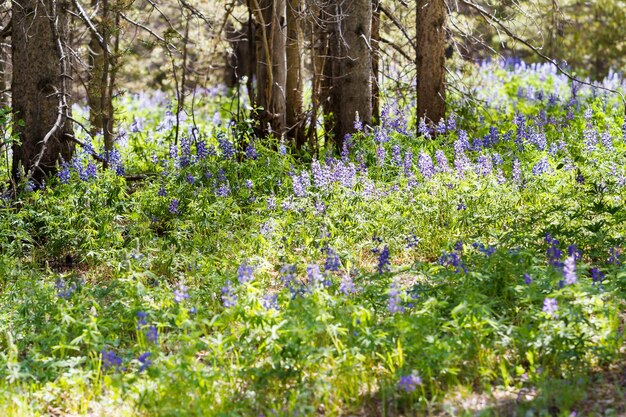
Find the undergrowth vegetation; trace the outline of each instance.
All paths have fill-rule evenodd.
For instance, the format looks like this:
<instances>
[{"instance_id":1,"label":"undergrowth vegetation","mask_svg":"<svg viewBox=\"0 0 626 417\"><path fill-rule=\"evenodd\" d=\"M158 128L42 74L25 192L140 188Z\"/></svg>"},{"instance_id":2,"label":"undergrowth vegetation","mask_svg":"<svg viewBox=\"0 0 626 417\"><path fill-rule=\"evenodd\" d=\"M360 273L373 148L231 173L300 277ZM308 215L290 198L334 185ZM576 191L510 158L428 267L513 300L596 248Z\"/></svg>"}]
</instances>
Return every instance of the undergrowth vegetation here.
<instances>
[{"instance_id":1,"label":"undergrowth vegetation","mask_svg":"<svg viewBox=\"0 0 626 417\"><path fill-rule=\"evenodd\" d=\"M25 185L18 197L4 199L0 211L0 415L229 415L252 416L473 414L452 398L460 392L483 394L510 393L511 406L527 415L567 415L580 410L595 376L619 364L624 352L623 316L626 275L623 256L626 213L626 126L620 100L569 82L546 67L491 63L476 70L472 80L475 102L460 96L452 100L453 113L433 130L420 123L416 135L410 109L388 100L379 127L352 135L340 153L325 147L297 153L276 139L255 139L247 120L230 121L225 109L230 101L218 90L205 93L197 113L183 121L179 144L173 142L174 118L163 96L147 94L120 99L119 105L125 123L107 171L92 156L100 145L87 143L42 190ZM622 85L614 76L604 83ZM488 406L481 412L499 414Z\"/></svg>"}]
</instances>

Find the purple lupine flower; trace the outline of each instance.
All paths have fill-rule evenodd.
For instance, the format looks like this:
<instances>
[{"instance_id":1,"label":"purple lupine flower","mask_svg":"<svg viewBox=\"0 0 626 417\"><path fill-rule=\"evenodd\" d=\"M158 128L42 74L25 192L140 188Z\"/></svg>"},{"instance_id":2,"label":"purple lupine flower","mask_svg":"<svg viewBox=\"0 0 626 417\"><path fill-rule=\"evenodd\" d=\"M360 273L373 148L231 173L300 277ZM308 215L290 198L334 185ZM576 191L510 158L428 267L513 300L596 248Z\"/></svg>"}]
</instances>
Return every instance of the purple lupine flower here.
<instances>
[{"instance_id":1,"label":"purple lupine flower","mask_svg":"<svg viewBox=\"0 0 626 417\"><path fill-rule=\"evenodd\" d=\"M272 210L276 210L276 201L274 196L272 195L267 198L267 210L274 211Z\"/></svg>"},{"instance_id":2,"label":"purple lupine flower","mask_svg":"<svg viewBox=\"0 0 626 417\"><path fill-rule=\"evenodd\" d=\"M594 267L590 271L593 284L594 285L597 283L602 283L603 279L604 279L604 275L599 269Z\"/></svg>"},{"instance_id":3,"label":"purple lupine flower","mask_svg":"<svg viewBox=\"0 0 626 417\"><path fill-rule=\"evenodd\" d=\"M430 130L426 124L425 119L423 118L422 117L419 121L418 127L418 131L420 135L424 136L425 138L429 138L431 137Z\"/></svg>"},{"instance_id":4,"label":"purple lupine flower","mask_svg":"<svg viewBox=\"0 0 626 417\"><path fill-rule=\"evenodd\" d=\"M516 158L513 162L512 173L512 181L517 184L521 184L522 182L522 173L520 160Z\"/></svg>"},{"instance_id":5,"label":"purple lupine flower","mask_svg":"<svg viewBox=\"0 0 626 417\"><path fill-rule=\"evenodd\" d=\"M550 166L548 160L546 156L544 156L533 166L532 171L533 175L538 176L542 175L550 171Z\"/></svg>"},{"instance_id":6,"label":"purple lupine flower","mask_svg":"<svg viewBox=\"0 0 626 417\"><path fill-rule=\"evenodd\" d=\"M442 118L441 118L436 127L436 130L437 134L445 134L447 130L447 128L445 120Z\"/></svg>"},{"instance_id":7,"label":"purple lupine flower","mask_svg":"<svg viewBox=\"0 0 626 417\"><path fill-rule=\"evenodd\" d=\"M151 364L152 366L152 362L149 358L151 354L150 352L145 352L138 357L138 361L140 362L139 372L142 372L146 370Z\"/></svg>"},{"instance_id":8,"label":"purple lupine flower","mask_svg":"<svg viewBox=\"0 0 626 417\"><path fill-rule=\"evenodd\" d=\"M461 259L458 253L454 252L448 253L444 251L442 255L439 260L440 265L445 266L453 266L455 269L455 273L460 273L460 271L467 272L467 268Z\"/></svg>"},{"instance_id":9,"label":"purple lupine flower","mask_svg":"<svg viewBox=\"0 0 626 417\"><path fill-rule=\"evenodd\" d=\"M442 150L437 150L435 153L435 158L437 162L437 169L436 167L437 172L450 172L450 169L449 164L447 158L445 154Z\"/></svg>"},{"instance_id":10,"label":"purple lupine flower","mask_svg":"<svg viewBox=\"0 0 626 417\"><path fill-rule=\"evenodd\" d=\"M615 247L611 247L609 251L609 255L610 255L607 261L609 264L620 265L620 253L619 248Z\"/></svg>"},{"instance_id":11,"label":"purple lupine flower","mask_svg":"<svg viewBox=\"0 0 626 417\"><path fill-rule=\"evenodd\" d=\"M339 271L341 264L340 258L336 252L329 247L326 247L326 257L325 261L324 266L325 271Z\"/></svg>"},{"instance_id":12,"label":"purple lupine flower","mask_svg":"<svg viewBox=\"0 0 626 417\"><path fill-rule=\"evenodd\" d=\"M165 187L163 186L161 186L158 191L157 194L158 196L165 197L167 196L167 192Z\"/></svg>"},{"instance_id":13,"label":"purple lupine flower","mask_svg":"<svg viewBox=\"0 0 626 417\"><path fill-rule=\"evenodd\" d=\"M129 129L131 133L138 133L142 131L143 129L144 123L144 119L142 118L138 118L134 117Z\"/></svg>"},{"instance_id":14,"label":"purple lupine flower","mask_svg":"<svg viewBox=\"0 0 626 417\"><path fill-rule=\"evenodd\" d=\"M198 159L204 159L207 157L208 153L206 142L202 140L198 140L196 143L196 155Z\"/></svg>"},{"instance_id":15,"label":"purple lupine flower","mask_svg":"<svg viewBox=\"0 0 626 417\"><path fill-rule=\"evenodd\" d=\"M102 367L106 370L113 368L117 371L124 370L124 367L122 367L123 360L114 351L105 349L101 350L101 355Z\"/></svg>"},{"instance_id":16,"label":"purple lupine flower","mask_svg":"<svg viewBox=\"0 0 626 417\"><path fill-rule=\"evenodd\" d=\"M222 296L221 297L223 304L225 308L230 308L236 306L237 302L237 296L234 292L230 281L227 281L225 285L221 288L221 292Z\"/></svg>"},{"instance_id":17,"label":"purple lupine flower","mask_svg":"<svg viewBox=\"0 0 626 417\"><path fill-rule=\"evenodd\" d=\"M565 284L570 285L574 285L577 281L576 269L575 262L575 256L568 256L564 262L563 271Z\"/></svg>"},{"instance_id":18,"label":"purple lupine flower","mask_svg":"<svg viewBox=\"0 0 626 417\"><path fill-rule=\"evenodd\" d=\"M406 238L407 242L407 244L406 248L408 249L412 248L417 247L420 241L420 237L419 239L414 233Z\"/></svg>"},{"instance_id":19,"label":"purple lupine flower","mask_svg":"<svg viewBox=\"0 0 626 417\"><path fill-rule=\"evenodd\" d=\"M420 152L418 159L418 167L423 176L427 179L430 179L435 174L435 170L430 155L424 152Z\"/></svg>"},{"instance_id":20,"label":"purple lupine flower","mask_svg":"<svg viewBox=\"0 0 626 417\"><path fill-rule=\"evenodd\" d=\"M342 276L339 289L344 295L348 295L351 294L356 293L356 288L353 281L351 274L347 270Z\"/></svg>"},{"instance_id":21,"label":"purple lupine flower","mask_svg":"<svg viewBox=\"0 0 626 417\"><path fill-rule=\"evenodd\" d=\"M402 304L402 296L403 292L400 284L398 280L394 279L391 284L388 296L387 305L388 312L392 314L404 312L404 307Z\"/></svg>"},{"instance_id":22,"label":"purple lupine flower","mask_svg":"<svg viewBox=\"0 0 626 417\"><path fill-rule=\"evenodd\" d=\"M558 309L558 303L556 299L550 298L545 298L544 300L543 307L542 311L547 314L552 316L556 315L556 313Z\"/></svg>"},{"instance_id":23,"label":"purple lupine flower","mask_svg":"<svg viewBox=\"0 0 626 417\"><path fill-rule=\"evenodd\" d=\"M294 195L298 197L306 197L306 182L302 180L304 179L305 172L303 171L301 176L295 175L297 174L292 175L292 186Z\"/></svg>"},{"instance_id":24,"label":"purple lupine flower","mask_svg":"<svg viewBox=\"0 0 626 417\"><path fill-rule=\"evenodd\" d=\"M249 143L245 150L245 154L248 159L255 160L258 158L258 153L256 149L252 143Z\"/></svg>"},{"instance_id":25,"label":"purple lupine flower","mask_svg":"<svg viewBox=\"0 0 626 417\"><path fill-rule=\"evenodd\" d=\"M61 169L57 174L61 184L67 184L70 182L71 174L69 168L69 164L66 162L64 162L61 167Z\"/></svg>"},{"instance_id":26,"label":"purple lupine flower","mask_svg":"<svg viewBox=\"0 0 626 417\"><path fill-rule=\"evenodd\" d=\"M234 146L233 143L226 139L223 133L219 133L221 134L218 134L218 143L220 148L222 152L222 157L225 159L232 159L235 155L236 151Z\"/></svg>"},{"instance_id":27,"label":"purple lupine flower","mask_svg":"<svg viewBox=\"0 0 626 417\"><path fill-rule=\"evenodd\" d=\"M75 281L70 284L66 282L63 278L58 278L55 283L55 288L57 291L57 297L68 300L77 288Z\"/></svg>"},{"instance_id":28,"label":"purple lupine flower","mask_svg":"<svg viewBox=\"0 0 626 417\"><path fill-rule=\"evenodd\" d=\"M570 256L574 257L575 260L581 260L582 258L582 251L578 249L576 244L572 244L570 245L569 245L567 250L568 254L568 256Z\"/></svg>"},{"instance_id":29,"label":"purple lupine flower","mask_svg":"<svg viewBox=\"0 0 626 417\"><path fill-rule=\"evenodd\" d=\"M188 290L187 286L181 284L178 287L174 292L174 300L177 304L189 298Z\"/></svg>"},{"instance_id":30,"label":"purple lupine flower","mask_svg":"<svg viewBox=\"0 0 626 417\"><path fill-rule=\"evenodd\" d=\"M140 311L136 313L136 315L138 319L137 328L138 330L142 328L143 326L147 325L147 313L143 311Z\"/></svg>"},{"instance_id":31,"label":"purple lupine flower","mask_svg":"<svg viewBox=\"0 0 626 417\"><path fill-rule=\"evenodd\" d=\"M382 274L386 272L389 272L390 268L390 255L389 250L387 245L385 245L383 249L380 253L379 255L377 268L378 274Z\"/></svg>"},{"instance_id":32,"label":"purple lupine flower","mask_svg":"<svg viewBox=\"0 0 626 417\"><path fill-rule=\"evenodd\" d=\"M412 178L413 174L412 167L413 153L411 149L408 149L405 154L404 159L403 165L404 169L404 173L407 178Z\"/></svg>"},{"instance_id":33,"label":"purple lupine flower","mask_svg":"<svg viewBox=\"0 0 626 417\"><path fill-rule=\"evenodd\" d=\"M326 209L326 205L322 202L323 201L317 200L314 206L316 215L319 215L324 213Z\"/></svg>"},{"instance_id":34,"label":"purple lupine flower","mask_svg":"<svg viewBox=\"0 0 626 417\"><path fill-rule=\"evenodd\" d=\"M455 151L459 152L463 152L471 149L471 145L470 144L468 135L466 131L462 130L460 130L458 134L458 138L457 141L455 141L454 145Z\"/></svg>"},{"instance_id":35,"label":"purple lupine flower","mask_svg":"<svg viewBox=\"0 0 626 417\"><path fill-rule=\"evenodd\" d=\"M325 284L327 283L329 284L331 283L326 281L323 276L318 265L314 263L312 263L307 266L306 271L307 277L310 283L315 285L319 285L330 286Z\"/></svg>"},{"instance_id":36,"label":"purple lupine flower","mask_svg":"<svg viewBox=\"0 0 626 417\"><path fill-rule=\"evenodd\" d=\"M622 137L624 142L626 143L626 119L625 119L622 125Z\"/></svg>"},{"instance_id":37,"label":"purple lupine flower","mask_svg":"<svg viewBox=\"0 0 626 417\"><path fill-rule=\"evenodd\" d=\"M179 214L179 203L180 203L178 199L175 198L171 200L169 207L169 212L173 214Z\"/></svg>"},{"instance_id":38,"label":"purple lupine flower","mask_svg":"<svg viewBox=\"0 0 626 417\"><path fill-rule=\"evenodd\" d=\"M503 165L504 162L502 156L498 153L494 153L492 156L493 161L493 165L498 166L499 166Z\"/></svg>"},{"instance_id":39,"label":"purple lupine flower","mask_svg":"<svg viewBox=\"0 0 626 417\"><path fill-rule=\"evenodd\" d=\"M532 277L527 273L525 273L524 276L524 281L526 285L530 285L533 281Z\"/></svg>"},{"instance_id":40,"label":"purple lupine flower","mask_svg":"<svg viewBox=\"0 0 626 417\"><path fill-rule=\"evenodd\" d=\"M261 305L267 310L274 309L279 311L278 298L276 294L266 294L261 301Z\"/></svg>"},{"instance_id":41,"label":"purple lupine flower","mask_svg":"<svg viewBox=\"0 0 626 417\"><path fill-rule=\"evenodd\" d=\"M385 163L386 155L385 148L381 145L380 144L377 148L376 154L377 156L377 161L379 166L383 166Z\"/></svg>"},{"instance_id":42,"label":"purple lupine flower","mask_svg":"<svg viewBox=\"0 0 626 417\"><path fill-rule=\"evenodd\" d=\"M583 135L585 146L586 151L589 153L593 152L596 149L598 141L598 133L596 129L589 125L583 130Z\"/></svg>"},{"instance_id":43,"label":"purple lupine flower","mask_svg":"<svg viewBox=\"0 0 626 417\"><path fill-rule=\"evenodd\" d=\"M195 180L195 179L192 174L187 174L186 177L186 181L190 184L194 184Z\"/></svg>"},{"instance_id":44,"label":"purple lupine flower","mask_svg":"<svg viewBox=\"0 0 626 417\"><path fill-rule=\"evenodd\" d=\"M240 284L244 284L253 280L254 267L248 264L245 260L238 268L238 280Z\"/></svg>"},{"instance_id":45,"label":"purple lupine flower","mask_svg":"<svg viewBox=\"0 0 626 417\"><path fill-rule=\"evenodd\" d=\"M158 342L158 330L156 326L152 325L145 329L145 334L148 340L152 343L157 344Z\"/></svg>"},{"instance_id":46,"label":"purple lupine flower","mask_svg":"<svg viewBox=\"0 0 626 417\"><path fill-rule=\"evenodd\" d=\"M454 164L457 171L458 176L462 178L464 177L464 173L471 168L471 162L462 149L462 146L456 146L460 144L458 140L454 142L455 152L455 157Z\"/></svg>"},{"instance_id":47,"label":"purple lupine flower","mask_svg":"<svg viewBox=\"0 0 626 417\"><path fill-rule=\"evenodd\" d=\"M546 149L547 145L547 139L545 133L542 131L533 131L530 136L529 141L529 142L534 144L537 148L538 150L543 151Z\"/></svg>"},{"instance_id":48,"label":"purple lupine flower","mask_svg":"<svg viewBox=\"0 0 626 417\"><path fill-rule=\"evenodd\" d=\"M280 155L286 155L287 153L287 149L285 145L286 144L281 143L279 146L278 150Z\"/></svg>"},{"instance_id":49,"label":"purple lupine flower","mask_svg":"<svg viewBox=\"0 0 626 417\"><path fill-rule=\"evenodd\" d=\"M248 189L252 189L253 187L253 181L249 179L248 178L245 182L245 187Z\"/></svg>"},{"instance_id":50,"label":"purple lupine flower","mask_svg":"<svg viewBox=\"0 0 626 417\"><path fill-rule=\"evenodd\" d=\"M414 371L410 374L405 376L400 377L398 384L398 388L408 393L413 392L417 389L417 386L422 385L422 381L416 371Z\"/></svg>"},{"instance_id":51,"label":"purple lupine flower","mask_svg":"<svg viewBox=\"0 0 626 417\"><path fill-rule=\"evenodd\" d=\"M448 116L447 125L447 129L450 131L455 131L457 126L456 117L456 115L452 113Z\"/></svg>"},{"instance_id":52,"label":"purple lupine flower","mask_svg":"<svg viewBox=\"0 0 626 417\"><path fill-rule=\"evenodd\" d=\"M228 183L224 182L225 183L220 184L218 188L215 191L216 196L221 197L226 197L230 195L231 191L230 187Z\"/></svg>"},{"instance_id":53,"label":"purple lupine flower","mask_svg":"<svg viewBox=\"0 0 626 417\"><path fill-rule=\"evenodd\" d=\"M604 147L607 151L612 151L614 150L613 141L611 135L607 130L606 132L602 133L600 137L601 137L601 141Z\"/></svg>"},{"instance_id":54,"label":"purple lupine flower","mask_svg":"<svg viewBox=\"0 0 626 417\"><path fill-rule=\"evenodd\" d=\"M87 164L87 167L85 171L86 178L87 180L91 179L95 179L97 176L97 167L95 163L93 161L89 160Z\"/></svg>"},{"instance_id":55,"label":"purple lupine flower","mask_svg":"<svg viewBox=\"0 0 626 417\"><path fill-rule=\"evenodd\" d=\"M329 181L329 176L325 166L324 168L317 159L312 160L311 168L313 177L313 181L315 186L320 189L324 189L328 185Z\"/></svg>"},{"instance_id":56,"label":"purple lupine flower","mask_svg":"<svg viewBox=\"0 0 626 417\"><path fill-rule=\"evenodd\" d=\"M397 166L403 165L402 164L401 147L397 144L392 145L392 162Z\"/></svg>"},{"instance_id":57,"label":"purple lupine flower","mask_svg":"<svg viewBox=\"0 0 626 417\"><path fill-rule=\"evenodd\" d=\"M485 155L480 155L478 158L476 168L477 168L477 172L478 174L483 176L487 176L491 173L493 168L492 164L491 159L489 156Z\"/></svg>"},{"instance_id":58,"label":"purple lupine flower","mask_svg":"<svg viewBox=\"0 0 626 417\"><path fill-rule=\"evenodd\" d=\"M561 260L563 254L559 247L559 241L551 236L550 234L546 234L545 241L548 245L546 255L548 259L549 264L558 267L563 267Z\"/></svg>"}]
</instances>

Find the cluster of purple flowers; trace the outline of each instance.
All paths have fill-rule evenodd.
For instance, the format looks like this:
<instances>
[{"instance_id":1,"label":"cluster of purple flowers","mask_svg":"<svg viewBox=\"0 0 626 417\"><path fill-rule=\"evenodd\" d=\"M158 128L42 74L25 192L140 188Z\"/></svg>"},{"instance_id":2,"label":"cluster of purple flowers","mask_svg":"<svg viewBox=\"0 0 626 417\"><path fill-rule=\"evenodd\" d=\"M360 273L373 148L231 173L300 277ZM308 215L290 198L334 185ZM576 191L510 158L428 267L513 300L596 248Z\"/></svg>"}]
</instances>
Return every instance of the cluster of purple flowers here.
<instances>
[{"instance_id":1,"label":"cluster of purple flowers","mask_svg":"<svg viewBox=\"0 0 626 417\"><path fill-rule=\"evenodd\" d=\"M387 303L387 310L392 314L401 313L405 311L403 304L403 298L404 292L400 283L398 279L394 279L391 284L388 296Z\"/></svg>"},{"instance_id":2,"label":"cluster of purple flowers","mask_svg":"<svg viewBox=\"0 0 626 417\"><path fill-rule=\"evenodd\" d=\"M158 343L158 330L156 326L152 325L148 325L147 318L148 314L144 311L140 311L136 313L137 319L138 317L137 330L143 329L147 339L154 344Z\"/></svg>"},{"instance_id":3,"label":"cluster of purple flowers","mask_svg":"<svg viewBox=\"0 0 626 417\"><path fill-rule=\"evenodd\" d=\"M234 291L232 287L231 281L227 281L221 289L221 297L223 304L225 308L230 308L236 306L238 298Z\"/></svg>"},{"instance_id":4,"label":"cluster of purple flowers","mask_svg":"<svg viewBox=\"0 0 626 417\"><path fill-rule=\"evenodd\" d=\"M413 371L411 374L400 377L398 384L398 388L408 393L413 392L417 389L418 386L422 385L422 381L417 372Z\"/></svg>"},{"instance_id":5,"label":"cluster of purple flowers","mask_svg":"<svg viewBox=\"0 0 626 417\"><path fill-rule=\"evenodd\" d=\"M445 250L439 260L439 264L443 266L451 266L455 268L455 272L458 273L462 272L467 272L467 268L461 258L459 254L460 251L455 251L448 253Z\"/></svg>"},{"instance_id":6,"label":"cluster of purple flowers","mask_svg":"<svg viewBox=\"0 0 626 417\"><path fill-rule=\"evenodd\" d=\"M66 282L63 278L58 278L55 283L55 288L57 291L57 297L64 299L69 299L73 293L77 288L77 286L75 282L70 283Z\"/></svg>"},{"instance_id":7,"label":"cluster of purple flowers","mask_svg":"<svg viewBox=\"0 0 626 417\"><path fill-rule=\"evenodd\" d=\"M174 300L176 303L180 303L189 298L188 289L188 287L184 285L180 284L174 291Z\"/></svg>"},{"instance_id":8,"label":"cluster of purple flowers","mask_svg":"<svg viewBox=\"0 0 626 417\"><path fill-rule=\"evenodd\" d=\"M253 280L254 267L248 264L245 260L238 268L238 280L240 284L244 284Z\"/></svg>"}]
</instances>

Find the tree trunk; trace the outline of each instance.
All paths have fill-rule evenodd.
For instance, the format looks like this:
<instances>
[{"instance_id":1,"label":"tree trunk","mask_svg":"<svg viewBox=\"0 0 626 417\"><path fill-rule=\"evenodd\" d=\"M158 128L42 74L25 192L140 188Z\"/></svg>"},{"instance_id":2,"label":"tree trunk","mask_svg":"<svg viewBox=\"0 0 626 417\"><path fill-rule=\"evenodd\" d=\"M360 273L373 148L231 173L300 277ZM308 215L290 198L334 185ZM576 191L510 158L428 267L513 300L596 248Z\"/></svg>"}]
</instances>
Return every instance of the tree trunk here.
<instances>
[{"instance_id":1,"label":"tree trunk","mask_svg":"<svg viewBox=\"0 0 626 417\"><path fill-rule=\"evenodd\" d=\"M251 0L255 8L255 15L258 24L257 33L259 40L257 44L257 104L264 109L260 113L261 133L270 133L280 137L286 132L286 75L287 71L286 56L286 11L285 0Z\"/></svg>"},{"instance_id":2,"label":"tree trunk","mask_svg":"<svg viewBox=\"0 0 626 417\"><path fill-rule=\"evenodd\" d=\"M89 110L89 118L91 126L91 134L93 135L103 131L104 127L103 122L104 111L103 104L103 95L106 91L106 84L103 84L103 79L105 63L105 53L95 34L91 33L91 38L89 44L89 57L88 55L89 68L87 88L87 98ZM104 32L105 26L103 21L107 18L101 10L101 14L98 18L99 22L95 24L98 32L107 43L108 41L108 35ZM92 6L97 6L97 0L92 0Z\"/></svg>"},{"instance_id":3,"label":"tree trunk","mask_svg":"<svg viewBox=\"0 0 626 417\"><path fill-rule=\"evenodd\" d=\"M302 126L303 121L302 116L303 97L302 90L302 58L301 60L303 37L300 15L301 9L301 0L288 0L286 9L287 25L286 50L287 67L286 82L286 123L289 138L295 141L296 146L299 150L304 144L305 138Z\"/></svg>"},{"instance_id":4,"label":"tree trunk","mask_svg":"<svg viewBox=\"0 0 626 417\"><path fill-rule=\"evenodd\" d=\"M354 0L350 2L338 2L333 6L337 21L333 28L335 32L330 35L332 63L332 81L331 104L334 116L334 125L333 130L335 142L338 149L342 149L345 135L355 132L354 124L357 113L363 125L371 125L372 119L372 69L371 42L372 0Z\"/></svg>"},{"instance_id":5,"label":"tree trunk","mask_svg":"<svg viewBox=\"0 0 626 417\"><path fill-rule=\"evenodd\" d=\"M445 33L446 9L445 0L416 0L417 10L416 16L417 38L416 68L417 72L417 119L424 118L436 123L445 116L445 43L446 37Z\"/></svg>"},{"instance_id":6,"label":"tree trunk","mask_svg":"<svg viewBox=\"0 0 626 417\"><path fill-rule=\"evenodd\" d=\"M372 123L376 125L380 123L380 88L379 83L380 61L380 14L381 12L379 8L380 0L372 0L372 6L373 10L372 15L371 41L372 53Z\"/></svg>"},{"instance_id":7,"label":"tree trunk","mask_svg":"<svg viewBox=\"0 0 626 417\"><path fill-rule=\"evenodd\" d=\"M12 47L12 58L13 66L12 89L14 120L22 120L23 124L15 126L21 143L13 145L12 177L18 179L22 170L36 182L55 172L57 163L62 159L68 161L72 158L74 147L72 125L67 117L70 113L71 83L69 57L66 50L67 30L66 5L65 1L45 0L15 0L13 4Z\"/></svg>"}]
</instances>

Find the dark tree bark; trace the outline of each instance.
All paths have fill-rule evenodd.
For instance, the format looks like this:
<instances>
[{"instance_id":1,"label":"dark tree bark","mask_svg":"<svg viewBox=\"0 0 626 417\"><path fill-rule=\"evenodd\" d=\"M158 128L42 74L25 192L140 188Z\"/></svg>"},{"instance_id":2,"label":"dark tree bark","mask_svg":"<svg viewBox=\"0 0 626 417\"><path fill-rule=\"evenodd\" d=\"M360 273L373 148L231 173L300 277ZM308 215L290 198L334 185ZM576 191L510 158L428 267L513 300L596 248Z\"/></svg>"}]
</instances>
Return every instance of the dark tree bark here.
<instances>
[{"instance_id":1,"label":"dark tree bark","mask_svg":"<svg viewBox=\"0 0 626 417\"><path fill-rule=\"evenodd\" d=\"M300 17L301 7L301 0L288 0L286 7L287 28L286 45L287 75L286 73L286 124L288 131L288 137L294 141L298 150L305 144L305 138L302 126L303 121L302 114L303 101L302 84L302 45L303 41L302 24Z\"/></svg>"},{"instance_id":2,"label":"dark tree bark","mask_svg":"<svg viewBox=\"0 0 626 417\"><path fill-rule=\"evenodd\" d=\"M334 33L330 34L332 70L331 106L334 119L333 131L336 147L341 150L346 135L355 132L354 123L357 114L363 125L371 125L372 119L372 69L371 42L372 0L354 0L349 2L337 2L333 7L337 22L333 27Z\"/></svg>"},{"instance_id":3,"label":"dark tree bark","mask_svg":"<svg viewBox=\"0 0 626 417\"><path fill-rule=\"evenodd\" d=\"M445 56L446 42L445 25L447 13L445 0L416 0L417 10L416 14L417 38L416 46L417 92L417 117L426 119L436 123L445 116Z\"/></svg>"},{"instance_id":4,"label":"dark tree bark","mask_svg":"<svg viewBox=\"0 0 626 417\"><path fill-rule=\"evenodd\" d=\"M258 38L257 47L257 105L263 108L260 114L261 132L265 134L269 133L281 137L286 131L286 75L287 71L286 54L286 11L285 0L252 0L256 19L258 24L257 31Z\"/></svg>"},{"instance_id":5,"label":"dark tree bark","mask_svg":"<svg viewBox=\"0 0 626 417\"><path fill-rule=\"evenodd\" d=\"M69 58L66 52L67 28L66 9L67 5L64 1L50 0L15 0L13 4L12 49L13 74L12 79L12 94L14 119L23 121L23 125L15 125L21 143L13 145L12 177L17 180L22 170L34 181L39 182L45 177L55 172L57 163L62 159L68 161L72 158L74 147L72 126L69 117L71 109L70 104L71 84Z\"/></svg>"},{"instance_id":6,"label":"dark tree bark","mask_svg":"<svg viewBox=\"0 0 626 417\"><path fill-rule=\"evenodd\" d=\"M95 27L99 34L92 33L89 45L89 54L88 58L89 68L87 87L87 99L89 110L89 118L91 125L91 134L93 135L104 130L103 120L104 112L103 103L105 100L106 88L106 84L103 84L104 77L105 57L105 52L98 38L98 34L104 42L108 42L108 33L105 33L105 25L103 21L108 17L104 14L108 8L102 8ZM92 0L92 6L97 6L97 0Z\"/></svg>"},{"instance_id":7,"label":"dark tree bark","mask_svg":"<svg viewBox=\"0 0 626 417\"><path fill-rule=\"evenodd\" d=\"M380 90L379 83L380 61L380 17L381 11L379 8L380 0L372 0L372 21L371 36L372 58L372 123L376 124L380 124Z\"/></svg>"}]
</instances>

